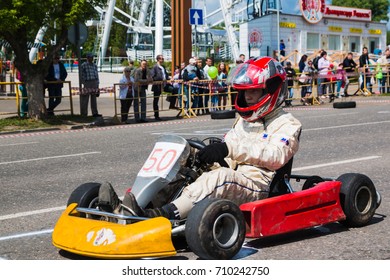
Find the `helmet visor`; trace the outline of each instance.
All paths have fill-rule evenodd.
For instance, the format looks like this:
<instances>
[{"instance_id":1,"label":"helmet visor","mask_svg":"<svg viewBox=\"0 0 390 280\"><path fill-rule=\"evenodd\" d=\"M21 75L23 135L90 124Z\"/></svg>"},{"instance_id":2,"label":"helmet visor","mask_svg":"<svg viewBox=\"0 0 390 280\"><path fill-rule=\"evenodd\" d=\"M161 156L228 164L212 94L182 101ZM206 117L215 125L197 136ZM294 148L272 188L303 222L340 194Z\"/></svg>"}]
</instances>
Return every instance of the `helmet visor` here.
<instances>
[{"instance_id":1,"label":"helmet visor","mask_svg":"<svg viewBox=\"0 0 390 280\"><path fill-rule=\"evenodd\" d=\"M227 78L227 83L234 87L238 89L263 88L265 87L265 82L268 76L269 76L268 72L254 64L244 63L240 64L231 71L230 72Z\"/></svg>"}]
</instances>

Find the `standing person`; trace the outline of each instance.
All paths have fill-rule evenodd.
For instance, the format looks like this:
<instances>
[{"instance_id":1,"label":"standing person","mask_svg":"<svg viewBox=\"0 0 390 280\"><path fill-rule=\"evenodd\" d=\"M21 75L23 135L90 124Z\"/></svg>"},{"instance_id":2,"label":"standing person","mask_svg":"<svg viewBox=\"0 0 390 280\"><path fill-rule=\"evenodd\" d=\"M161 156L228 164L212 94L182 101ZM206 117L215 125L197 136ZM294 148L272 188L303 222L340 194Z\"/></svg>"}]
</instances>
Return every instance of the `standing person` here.
<instances>
[{"instance_id":1,"label":"standing person","mask_svg":"<svg viewBox=\"0 0 390 280\"><path fill-rule=\"evenodd\" d=\"M236 110L240 115L229 132L224 137L224 141L220 143L213 143L200 150L198 154L201 161L211 164L225 160L229 167L222 167L215 165L215 169L204 173L193 183L187 186L179 197L170 203L159 208L145 209L139 206L134 195L130 190L126 192L123 202L119 199L110 183L103 183L99 190L99 206L110 211L127 214L132 211L136 216L151 217L161 216L171 219L185 219L195 204L207 198L219 198L228 199L237 205L266 198L269 196L269 186L277 170L286 165L299 149L299 136L302 126L299 121L280 107L287 95L286 73L281 65L275 60L269 57L261 58L251 59L237 67L237 71L232 72L229 76L232 85L238 92Z\"/></svg>"},{"instance_id":2,"label":"standing person","mask_svg":"<svg viewBox=\"0 0 390 280\"><path fill-rule=\"evenodd\" d=\"M280 55L285 56L285 51L286 47L284 42L282 38L280 41Z\"/></svg>"},{"instance_id":3,"label":"standing person","mask_svg":"<svg viewBox=\"0 0 390 280\"><path fill-rule=\"evenodd\" d=\"M305 96L301 98L301 102L306 106L310 105L309 100L309 99L312 94L312 92L313 78L316 72L316 69L314 68L312 60L308 60L308 62L303 71L306 75L307 79L305 83L306 84L305 88Z\"/></svg>"},{"instance_id":4,"label":"standing person","mask_svg":"<svg viewBox=\"0 0 390 280\"><path fill-rule=\"evenodd\" d=\"M245 54L240 54L239 58L243 64L245 61Z\"/></svg>"},{"instance_id":5,"label":"standing person","mask_svg":"<svg viewBox=\"0 0 390 280\"><path fill-rule=\"evenodd\" d=\"M219 86L218 89L218 108L224 110L225 110L227 103L227 86L226 82L228 71L228 67L224 62L220 62L218 65L218 76L217 78Z\"/></svg>"},{"instance_id":6,"label":"standing person","mask_svg":"<svg viewBox=\"0 0 390 280\"><path fill-rule=\"evenodd\" d=\"M365 88L371 92L372 92L371 77L369 65L370 65L369 57L368 53L368 49L367 47L363 47L362 55L359 58L359 64L361 75L360 77L361 81L360 90L364 91L364 87ZM366 94L365 91L364 94Z\"/></svg>"},{"instance_id":7,"label":"standing person","mask_svg":"<svg viewBox=\"0 0 390 280\"><path fill-rule=\"evenodd\" d=\"M299 67L299 71L301 74L304 73L304 69L306 66L306 62L308 57L305 53L301 58L298 65ZM304 98L306 94L306 92L305 92L307 88L308 87L302 86L301 89L301 98Z\"/></svg>"},{"instance_id":8,"label":"standing person","mask_svg":"<svg viewBox=\"0 0 390 280\"><path fill-rule=\"evenodd\" d=\"M357 65L353 59L353 55L352 52L350 52L346 55L348 56L344 58L343 63L343 68L346 72L347 78L350 79L352 75L353 77L355 74L355 73ZM348 84L347 83L345 87L344 90L344 95L347 96L348 96Z\"/></svg>"},{"instance_id":9,"label":"standing person","mask_svg":"<svg viewBox=\"0 0 390 280\"><path fill-rule=\"evenodd\" d=\"M386 64L383 68L383 78L384 84L383 82L383 87L384 89L386 83L386 88L387 88L386 92L389 93L390 93L390 50L388 47L385 51L385 58L381 60Z\"/></svg>"},{"instance_id":10,"label":"standing person","mask_svg":"<svg viewBox=\"0 0 390 280\"><path fill-rule=\"evenodd\" d=\"M206 86L208 89L208 85L206 83L205 85L206 75L204 72L201 59L198 59L197 62L198 73L199 81L201 81L198 85L198 102L197 113L195 113L199 115L201 111L203 115L206 114L205 108L204 105L204 93Z\"/></svg>"},{"instance_id":11,"label":"standing person","mask_svg":"<svg viewBox=\"0 0 390 280\"><path fill-rule=\"evenodd\" d=\"M22 83L20 84L19 85L19 89L21 93L20 113L20 117L26 117L28 113L28 96L26 86L24 82L24 79L20 71L18 69L17 72L17 79Z\"/></svg>"},{"instance_id":12,"label":"standing person","mask_svg":"<svg viewBox=\"0 0 390 280\"><path fill-rule=\"evenodd\" d=\"M173 89L171 97L170 95L169 103L170 101L169 109L178 109L177 104L178 96L180 92L181 83L179 82L180 78L180 68L179 66L175 66L174 74L171 83L172 81Z\"/></svg>"},{"instance_id":13,"label":"standing person","mask_svg":"<svg viewBox=\"0 0 390 280\"><path fill-rule=\"evenodd\" d=\"M318 61L319 81L319 86L318 97L322 99L326 99L327 90L327 86L328 78L327 80L328 73L330 69L330 63L328 59L327 58L327 53L328 52L324 51L321 53L321 57Z\"/></svg>"},{"instance_id":14,"label":"standing person","mask_svg":"<svg viewBox=\"0 0 390 280\"><path fill-rule=\"evenodd\" d=\"M150 71L147 66L147 61L142 59L140 65L134 72L134 111L135 119L137 123L143 123L147 122L146 117L146 91L149 83L153 81ZM138 111L141 109L141 112ZM139 104L141 105L139 108Z\"/></svg>"},{"instance_id":15,"label":"standing person","mask_svg":"<svg viewBox=\"0 0 390 280\"><path fill-rule=\"evenodd\" d=\"M345 96L345 89L347 86L349 82L346 72L344 69L343 63L339 63L339 64L336 71L336 77L337 83L336 81L337 87L337 91L336 96L337 98Z\"/></svg>"},{"instance_id":16,"label":"standing person","mask_svg":"<svg viewBox=\"0 0 390 280\"><path fill-rule=\"evenodd\" d=\"M204 91L204 102L203 102L206 112L206 114L210 114L209 105L210 95L210 91L208 85ZM211 79L210 76L208 74L208 70L212 65L213 67L213 61L211 57L207 57L206 60L205 64L206 64L203 69L203 71L205 75L205 79L209 81L210 83Z\"/></svg>"},{"instance_id":17,"label":"standing person","mask_svg":"<svg viewBox=\"0 0 390 280\"><path fill-rule=\"evenodd\" d=\"M162 90L166 84L166 80L170 79L169 78L168 74L164 65L163 66L164 60L164 59L163 55L157 55L156 58L156 63L152 68L150 72L152 78L154 82L158 83L154 83L152 87L154 99L153 97L153 107L155 120L160 121L162 120L159 115L159 100Z\"/></svg>"},{"instance_id":18,"label":"standing person","mask_svg":"<svg viewBox=\"0 0 390 280\"><path fill-rule=\"evenodd\" d=\"M135 69L134 62L133 60L129 60L128 62L130 69L130 76L134 78L134 73Z\"/></svg>"},{"instance_id":19,"label":"standing person","mask_svg":"<svg viewBox=\"0 0 390 280\"><path fill-rule=\"evenodd\" d=\"M196 61L193 57L189 59L189 64L185 67L182 73L182 77L184 82L194 81L198 81L199 79L197 75L198 73L198 69L196 65ZM190 88L188 84L184 84L184 90L186 102L185 108L187 109L190 107L191 99L194 98L194 103L195 103L193 107L197 107L197 100L195 96L193 96L196 92L196 88L191 84L191 96L189 92Z\"/></svg>"},{"instance_id":20,"label":"standing person","mask_svg":"<svg viewBox=\"0 0 390 280\"><path fill-rule=\"evenodd\" d=\"M52 62L49 67L47 76L45 77L45 81L52 82L57 82L55 83L47 83L46 85L48 89L49 97L48 107L47 111L47 115L54 115L54 109L61 103L63 83L67 77L67 72L64 65L60 60L60 57L57 55L55 55Z\"/></svg>"},{"instance_id":21,"label":"standing person","mask_svg":"<svg viewBox=\"0 0 390 280\"><path fill-rule=\"evenodd\" d=\"M80 113L83 117L88 115L88 108L89 98L91 98L91 110L94 117L100 117L103 115L98 114L97 103L97 97L100 93L99 88L99 78L97 65L93 61L94 57L92 53L88 53L86 56L88 60L81 65L81 82L83 86L82 90L80 92Z\"/></svg>"},{"instance_id":22,"label":"standing person","mask_svg":"<svg viewBox=\"0 0 390 280\"><path fill-rule=\"evenodd\" d=\"M296 74L295 69L293 69L290 61L288 61L285 68L287 79L288 93L289 93L287 98L285 101L285 105L288 107L292 106L292 99L294 94L293 90L294 84L294 80L296 76Z\"/></svg>"},{"instance_id":23,"label":"standing person","mask_svg":"<svg viewBox=\"0 0 390 280\"><path fill-rule=\"evenodd\" d=\"M119 82L120 83L119 88L120 89L119 96L120 101L121 105L121 122L123 123L127 123L129 110L133 102L133 85L134 79L131 75L132 70L130 66L128 66L124 68L123 75Z\"/></svg>"}]
</instances>

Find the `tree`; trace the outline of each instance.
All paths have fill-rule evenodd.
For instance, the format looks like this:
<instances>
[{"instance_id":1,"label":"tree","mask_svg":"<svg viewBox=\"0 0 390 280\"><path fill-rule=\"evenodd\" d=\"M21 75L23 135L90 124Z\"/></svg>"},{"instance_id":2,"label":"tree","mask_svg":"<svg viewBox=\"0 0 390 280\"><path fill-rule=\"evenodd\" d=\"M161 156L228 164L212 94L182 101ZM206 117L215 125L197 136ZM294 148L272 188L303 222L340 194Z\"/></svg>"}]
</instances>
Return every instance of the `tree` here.
<instances>
[{"instance_id":1,"label":"tree","mask_svg":"<svg viewBox=\"0 0 390 280\"><path fill-rule=\"evenodd\" d=\"M94 6L104 6L108 0L5 0L1 0L0 5L0 39L6 40L10 45L15 55L15 66L20 72L23 77L27 88L29 104L29 114L31 118L40 119L45 118L46 110L43 93L44 91L43 81L54 54L60 51L67 43L67 32L69 27L78 22L83 22L95 14ZM47 51L46 57L39 63L31 63L29 58L28 47L28 43L34 42L37 33L42 27L45 32L44 40L45 39ZM55 42L52 38L56 38Z\"/></svg>"},{"instance_id":2,"label":"tree","mask_svg":"<svg viewBox=\"0 0 390 280\"><path fill-rule=\"evenodd\" d=\"M389 1L387 0L373 0L369 1L365 0L333 0L331 5L347 7L352 7L366 9L370 9L372 12L372 21L376 21L378 22L382 20L388 21L389 19L387 15L389 6Z\"/></svg>"}]
</instances>

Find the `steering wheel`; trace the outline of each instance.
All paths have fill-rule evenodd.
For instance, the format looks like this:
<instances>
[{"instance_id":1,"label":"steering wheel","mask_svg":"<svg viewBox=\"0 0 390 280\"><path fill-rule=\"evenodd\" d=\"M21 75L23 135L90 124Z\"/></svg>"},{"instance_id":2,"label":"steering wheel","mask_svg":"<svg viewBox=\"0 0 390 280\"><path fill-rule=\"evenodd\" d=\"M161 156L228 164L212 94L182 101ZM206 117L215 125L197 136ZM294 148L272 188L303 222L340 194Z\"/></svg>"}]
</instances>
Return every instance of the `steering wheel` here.
<instances>
[{"instance_id":1,"label":"steering wheel","mask_svg":"<svg viewBox=\"0 0 390 280\"><path fill-rule=\"evenodd\" d=\"M212 144L213 143L221 142L222 140L216 137L209 137L211 138L207 138L203 141L202 141L198 139L187 139L187 141L191 147L195 148L198 150L200 150L207 146L206 145L204 142L205 140L209 140ZM223 158L222 160L218 162L221 166L222 167L229 167L229 166L225 160Z\"/></svg>"}]
</instances>

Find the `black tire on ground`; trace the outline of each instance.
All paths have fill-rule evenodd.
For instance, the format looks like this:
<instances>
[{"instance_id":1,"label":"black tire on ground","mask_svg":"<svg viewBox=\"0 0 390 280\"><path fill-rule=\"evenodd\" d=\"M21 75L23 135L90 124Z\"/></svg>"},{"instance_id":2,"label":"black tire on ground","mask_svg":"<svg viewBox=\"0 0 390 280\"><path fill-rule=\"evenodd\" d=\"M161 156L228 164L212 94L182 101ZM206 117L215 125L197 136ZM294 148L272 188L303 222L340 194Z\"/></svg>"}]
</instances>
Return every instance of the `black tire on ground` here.
<instances>
[{"instance_id":1,"label":"black tire on ground","mask_svg":"<svg viewBox=\"0 0 390 280\"><path fill-rule=\"evenodd\" d=\"M235 111L236 110L220 110L218 111L214 111L210 112L211 118L212 119L225 119L236 118Z\"/></svg>"},{"instance_id":2,"label":"black tire on ground","mask_svg":"<svg viewBox=\"0 0 390 280\"><path fill-rule=\"evenodd\" d=\"M333 103L333 108L341 109L346 108L356 108L356 102L354 101L344 101L342 102L337 102Z\"/></svg>"},{"instance_id":3,"label":"black tire on ground","mask_svg":"<svg viewBox=\"0 0 390 280\"><path fill-rule=\"evenodd\" d=\"M77 203L79 207L90 208L97 208L98 199L99 195L99 189L101 185L102 184L94 182L90 182L81 185L76 188L71 194L68 200L67 205L68 206L73 203ZM82 212L81 215L85 217L85 216Z\"/></svg>"},{"instance_id":4,"label":"black tire on ground","mask_svg":"<svg viewBox=\"0 0 390 280\"><path fill-rule=\"evenodd\" d=\"M343 224L349 227L360 227L369 223L374 214L377 207L377 193L374 185L370 178L365 175L356 173L348 173L340 176L340 177L336 179L342 183L340 194L341 206L346 216L346 220L341 222Z\"/></svg>"},{"instance_id":5,"label":"black tire on ground","mask_svg":"<svg viewBox=\"0 0 390 280\"><path fill-rule=\"evenodd\" d=\"M324 179L322 177L314 175L315 176L311 176L307 179L306 180L302 187L302 190L305 190L311 188L315 186L319 183L324 182Z\"/></svg>"},{"instance_id":6,"label":"black tire on ground","mask_svg":"<svg viewBox=\"0 0 390 280\"><path fill-rule=\"evenodd\" d=\"M237 205L228 200L222 199L206 199L196 204L188 216L185 228L185 236L190 249L202 259L230 259L239 252L245 239L245 234L246 228L243 214Z\"/></svg>"}]
</instances>

